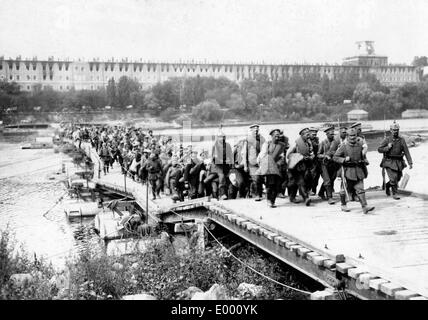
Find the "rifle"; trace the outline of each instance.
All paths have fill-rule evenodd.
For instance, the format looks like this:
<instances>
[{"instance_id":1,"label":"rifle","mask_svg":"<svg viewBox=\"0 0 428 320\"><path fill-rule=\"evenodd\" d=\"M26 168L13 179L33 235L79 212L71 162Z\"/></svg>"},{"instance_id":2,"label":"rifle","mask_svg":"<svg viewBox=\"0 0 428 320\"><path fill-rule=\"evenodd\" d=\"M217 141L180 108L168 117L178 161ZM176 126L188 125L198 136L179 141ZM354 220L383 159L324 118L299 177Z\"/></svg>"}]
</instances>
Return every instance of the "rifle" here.
<instances>
[{"instance_id":1,"label":"rifle","mask_svg":"<svg viewBox=\"0 0 428 320\"><path fill-rule=\"evenodd\" d=\"M342 164L341 169L341 178L344 190L345 190L346 200L349 201L350 201L349 193L348 192L346 180L344 171L344 167Z\"/></svg>"},{"instance_id":2,"label":"rifle","mask_svg":"<svg viewBox=\"0 0 428 320\"><path fill-rule=\"evenodd\" d=\"M382 190L385 190L386 189L385 174L385 169L386 168L382 167ZM384 114L384 139L386 138L386 134L385 121L385 112ZM385 154L383 154L383 159L385 159Z\"/></svg>"}]
</instances>

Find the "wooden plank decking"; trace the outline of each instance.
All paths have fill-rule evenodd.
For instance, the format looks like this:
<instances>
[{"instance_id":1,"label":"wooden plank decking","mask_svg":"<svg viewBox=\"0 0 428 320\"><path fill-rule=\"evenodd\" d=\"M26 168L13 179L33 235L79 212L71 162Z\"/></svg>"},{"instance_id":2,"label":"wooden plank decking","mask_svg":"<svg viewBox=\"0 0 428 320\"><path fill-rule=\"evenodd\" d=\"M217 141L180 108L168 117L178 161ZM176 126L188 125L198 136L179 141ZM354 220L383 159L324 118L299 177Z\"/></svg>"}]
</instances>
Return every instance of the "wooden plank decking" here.
<instances>
[{"instance_id":1,"label":"wooden plank decking","mask_svg":"<svg viewBox=\"0 0 428 320\"><path fill-rule=\"evenodd\" d=\"M215 206L223 208L229 220L237 224L247 224L247 229L251 229L250 224L265 230L266 238L283 245L301 255L309 254L306 258L319 265L329 268L328 263L338 271L367 285L373 289L399 298L412 299L419 294L428 298L428 204L426 198L411 196L404 196L398 201L388 198L380 191L367 192L368 203L376 207L372 214L363 215L359 202L351 202L347 205L352 211L347 213L340 211L340 202L330 206L325 202L315 200L309 208L301 204L292 204L286 199L277 199L277 208L269 208L265 201L256 202L251 199L241 199L222 201L213 201L206 203L206 207ZM106 175L102 173L99 180L95 171L95 182L104 186L124 190L124 177L117 166L112 172ZM183 203L172 204L172 200L166 196L154 201L149 200L149 206L153 213L162 213L176 206L183 206ZM127 191L132 193L141 206L145 209L145 187L127 178ZM335 261L331 258L342 255L345 259Z\"/></svg>"}]
</instances>

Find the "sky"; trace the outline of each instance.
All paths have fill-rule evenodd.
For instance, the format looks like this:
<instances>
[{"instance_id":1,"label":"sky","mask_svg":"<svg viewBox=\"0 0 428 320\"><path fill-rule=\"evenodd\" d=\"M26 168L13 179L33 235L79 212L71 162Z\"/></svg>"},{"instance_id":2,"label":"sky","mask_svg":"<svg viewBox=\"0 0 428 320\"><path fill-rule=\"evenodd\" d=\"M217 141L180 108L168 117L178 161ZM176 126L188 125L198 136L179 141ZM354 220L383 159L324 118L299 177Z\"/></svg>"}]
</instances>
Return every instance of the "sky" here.
<instances>
[{"instance_id":1,"label":"sky","mask_svg":"<svg viewBox=\"0 0 428 320\"><path fill-rule=\"evenodd\" d=\"M121 59L126 57L146 61L190 61L224 62L305 63L342 63L343 58L356 54L356 41L367 40L375 41L376 54L388 55L390 63L411 63L414 57L428 55L428 0L226 0L0 0L0 55L14 58L19 55L23 58L36 56L40 58L54 57L76 59Z\"/></svg>"}]
</instances>

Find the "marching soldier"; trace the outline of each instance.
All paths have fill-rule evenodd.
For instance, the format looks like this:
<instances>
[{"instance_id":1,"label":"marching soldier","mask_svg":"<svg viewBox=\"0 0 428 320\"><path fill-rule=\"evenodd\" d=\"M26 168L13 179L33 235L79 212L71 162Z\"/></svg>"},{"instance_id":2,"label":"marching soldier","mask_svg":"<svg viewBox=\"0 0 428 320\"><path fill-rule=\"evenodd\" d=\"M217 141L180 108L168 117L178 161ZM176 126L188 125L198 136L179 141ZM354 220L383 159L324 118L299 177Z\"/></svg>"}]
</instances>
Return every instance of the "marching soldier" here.
<instances>
[{"instance_id":1,"label":"marching soldier","mask_svg":"<svg viewBox=\"0 0 428 320\"><path fill-rule=\"evenodd\" d=\"M266 194L268 205L272 208L276 208L275 201L278 193L280 189L281 179L281 174L277 163L280 159L286 149L286 144L280 140L280 129L275 129L270 132L272 139L269 141L264 143L258 157L259 167L257 173L265 178Z\"/></svg>"},{"instance_id":2,"label":"marching soldier","mask_svg":"<svg viewBox=\"0 0 428 320\"><path fill-rule=\"evenodd\" d=\"M219 187L218 185L219 192L219 196L221 200L228 200L227 189L227 178L229 173L230 167L233 162L233 157L231 145L226 141L226 136L221 130L212 148L212 156L213 172L217 173L219 181Z\"/></svg>"},{"instance_id":3,"label":"marching soldier","mask_svg":"<svg viewBox=\"0 0 428 320\"><path fill-rule=\"evenodd\" d=\"M168 169L165 179L167 186L170 190L172 195L172 199L174 203L177 201L184 201L184 197L183 193L184 187L183 183L179 181L183 174L183 170L182 166L179 162L178 156L174 156L171 161L171 165Z\"/></svg>"},{"instance_id":4,"label":"marching soldier","mask_svg":"<svg viewBox=\"0 0 428 320\"><path fill-rule=\"evenodd\" d=\"M144 167L145 167L148 173L148 180L151 186L153 198L151 199L155 201L156 197L160 197L161 181L163 175L162 168L162 163L157 154L153 151L152 151L149 158L145 163Z\"/></svg>"},{"instance_id":5,"label":"marching soldier","mask_svg":"<svg viewBox=\"0 0 428 320\"><path fill-rule=\"evenodd\" d=\"M390 127L391 135L384 139L378 149L378 152L383 153L384 156L380 165L387 173L389 181L386 185L386 193L389 197L392 189L393 199L397 200L401 198L397 194L398 183L401 179L403 170L406 166L403 156L405 156L409 165L409 169L412 169L413 165L412 159L407 146L405 139L399 135L399 124L395 122Z\"/></svg>"},{"instance_id":6,"label":"marching soldier","mask_svg":"<svg viewBox=\"0 0 428 320\"><path fill-rule=\"evenodd\" d=\"M228 193L230 199L236 199L238 193L240 198L245 198L247 193L247 187L249 179L248 168L248 163L246 160L247 141L244 138L235 144L233 148L233 166L229 173L229 181L230 181Z\"/></svg>"},{"instance_id":7,"label":"marching soldier","mask_svg":"<svg viewBox=\"0 0 428 320\"><path fill-rule=\"evenodd\" d=\"M356 129L357 137L357 142L361 144L363 148L363 155L365 159L368 150L368 146L366 142L366 140L363 134L362 133L362 126L360 122L357 122L353 124L349 127Z\"/></svg>"},{"instance_id":8,"label":"marching soldier","mask_svg":"<svg viewBox=\"0 0 428 320\"><path fill-rule=\"evenodd\" d=\"M334 155L340 145L346 141L347 133L348 128L346 127L347 126L341 125L339 129L339 133L338 136L335 136L333 141L331 144L330 149L328 153L331 158L333 158Z\"/></svg>"},{"instance_id":9,"label":"marching soldier","mask_svg":"<svg viewBox=\"0 0 428 320\"><path fill-rule=\"evenodd\" d=\"M297 188L305 203L309 207L311 201L308 193L312 185L312 175L311 171L313 166L313 160L315 157L309 137L310 133L308 128L304 128L299 132L300 136L296 141L296 145L288 151L287 157L289 161L289 176L288 189L290 202L297 203L300 201L296 200Z\"/></svg>"},{"instance_id":10,"label":"marching soldier","mask_svg":"<svg viewBox=\"0 0 428 320\"><path fill-rule=\"evenodd\" d=\"M315 195L321 173L321 169L320 162L316 156L313 160L313 164L311 172L312 172L312 180L311 191L312 195ZM319 141L319 137L317 137L318 129L314 127L310 127L312 128L309 128L310 132L310 139L312 146L314 154L315 155L319 154L318 153L319 146L320 142Z\"/></svg>"},{"instance_id":11,"label":"marching soldier","mask_svg":"<svg viewBox=\"0 0 428 320\"><path fill-rule=\"evenodd\" d=\"M362 144L357 142L357 132L355 128L350 128L347 133L348 133L347 141L341 145L335 153L333 160L343 166L341 171L342 179L342 184L340 192L341 204L342 211L347 212L351 211L346 207L346 194L349 192L355 191L356 194L360 201L364 215L375 208L367 205L364 187L364 180L367 176L366 160L364 158Z\"/></svg>"},{"instance_id":12,"label":"marching soldier","mask_svg":"<svg viewBox=\"0 0 428 320\"><path fill-rule=\"evenodd\" d=\"M186 163L183 172L183 176L180 180L180 182L188 186L188 193L190 199L194 199L198 197L199 178L201 166L202 162L198 159L197 155L197 151L191 151L191 155L185 159Z\"/></svg>"},{"instance_id":13,"label":"marching soldier","mask_svg":"<svg viewBox=\"0 0 428 320\"><path fill-rule=\"evenodd\" d=\"M256 196L255 201L262 201L263 185L263 177L256 174L257 170L259 167L257 160L257 158L260 153L262 145L265 143L265 138L259 134L259 124L254 124L249 127L250 132L247 137L247 155L246 157L248 161L248 172L250 176L250 194Z\"/></svg>"},{"instance_id":14,"label":"marching soldier","mask_svg":"<svg viewBox=\"0 0 428 320\"><path fill-rule=\"evenodd\" d=\"M320 189L319 193L322 199L324 197L324 193L327 195L328 203L333 205L335 202L332 197L333 191L334 182L336 178L338 167L337 163L335 163L329 153L330 151L331 145L334 141L334 126L330 126L325 129L326 139L322 141L319 146L318 153L317 157L321 164L321 174L323 181L323 183Z\"/></svg>"}]
</instances>

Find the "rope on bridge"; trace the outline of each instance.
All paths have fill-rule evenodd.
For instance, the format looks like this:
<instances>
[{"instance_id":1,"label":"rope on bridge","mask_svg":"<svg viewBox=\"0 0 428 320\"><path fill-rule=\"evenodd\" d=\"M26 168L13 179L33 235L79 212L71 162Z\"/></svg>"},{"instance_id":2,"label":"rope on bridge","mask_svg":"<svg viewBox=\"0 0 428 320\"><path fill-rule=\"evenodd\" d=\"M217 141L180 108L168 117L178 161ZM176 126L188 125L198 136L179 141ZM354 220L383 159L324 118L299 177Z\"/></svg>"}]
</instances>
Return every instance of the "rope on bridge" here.
<instances>
[{"instance_id":1,"label":"rope on bridge","mask_svg":"<svg viewBox=\"0 0 428 320\"><path fill-rule=\"evenodd\" d=\"M248 265L237 257L228 249L212 234L208 228L204 225L204 227L206 230L222 248L223 248L235 259L241 264L254 272L267 279L277 284L287 288L304 294L311 295L311 292L292 287L283 283L279 282L276 280L268 276L263 274L252 267ZM173 210L170 211L172 212L183 219L184 217Z\"/></svg>"}]
</instances>

